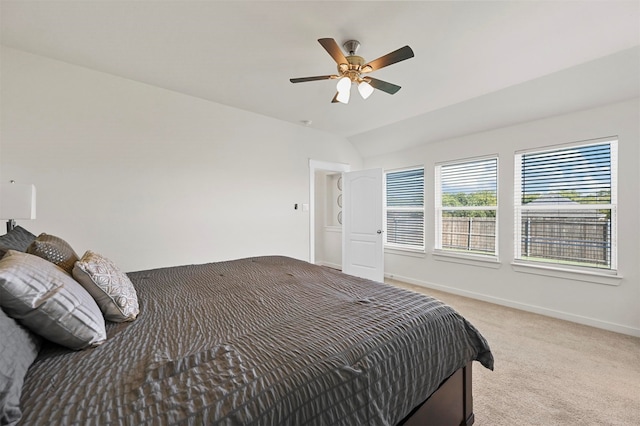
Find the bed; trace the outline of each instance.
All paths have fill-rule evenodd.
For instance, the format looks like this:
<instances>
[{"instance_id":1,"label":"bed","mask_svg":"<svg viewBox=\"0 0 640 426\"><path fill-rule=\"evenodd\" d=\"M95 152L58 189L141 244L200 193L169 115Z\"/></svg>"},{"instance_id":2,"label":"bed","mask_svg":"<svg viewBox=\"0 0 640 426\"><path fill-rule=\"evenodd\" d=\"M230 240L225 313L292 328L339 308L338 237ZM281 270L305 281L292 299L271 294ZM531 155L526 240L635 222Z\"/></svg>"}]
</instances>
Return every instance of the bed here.
<instances>
[{"instance_id":1,"label":"bed","mask_svg":"<svg viewBox=\"0 0 640 426\"><path fill-rule=\"evenodd\" d=\"M76 351L43 339L22 383L20 398L21 424L138 425L200 424L241 425L319 425L472 424L471 361L479 361L484 367L493 369L493 358L486 340L468 321L450 307L433 298L385 284L349 276L338 271L283 256L264 256L198 265L189 265L126 273L135 288L140 311L134 321L117 322L105 321L106 341L94 347Z\"/></svg>"}]
</instances>

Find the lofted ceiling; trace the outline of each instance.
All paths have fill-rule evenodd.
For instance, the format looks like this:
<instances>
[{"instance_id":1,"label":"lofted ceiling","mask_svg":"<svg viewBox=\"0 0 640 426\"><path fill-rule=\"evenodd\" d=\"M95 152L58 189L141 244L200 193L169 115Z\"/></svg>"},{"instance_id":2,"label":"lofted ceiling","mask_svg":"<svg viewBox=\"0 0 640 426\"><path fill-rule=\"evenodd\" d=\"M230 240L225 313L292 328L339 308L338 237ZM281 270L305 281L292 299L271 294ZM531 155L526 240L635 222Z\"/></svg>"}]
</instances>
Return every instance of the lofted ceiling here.
<instances>
[{"instance_id":1,"label":"lofted ceiling","mask_svg":"<svg viewBox=\"0 0 640 426\"><path fill-rule=\"evenodd\" d=\"M367 157L426 141L424 136L414 141L407 132L400 142L394 137L400 130L428 126L430 138L442 138L543 117L552 114L640 96L640 2L636 1L284 1L242 1L141 0L100 1L89 0L1 1L1 43L7 46L297 124L311 121L310 127L346 137ZM365 102L354 92L348 105L330 103L335 93L335 80L291 84L288 78L335 74L336 64L316 40L325 37L333 38L340 44L352 38L362 42L358 54L370 61L405 45L411 46L416 57L373 72L371 76L403 86L395 96L377 91Z\"/></svg>"}]
</instances>

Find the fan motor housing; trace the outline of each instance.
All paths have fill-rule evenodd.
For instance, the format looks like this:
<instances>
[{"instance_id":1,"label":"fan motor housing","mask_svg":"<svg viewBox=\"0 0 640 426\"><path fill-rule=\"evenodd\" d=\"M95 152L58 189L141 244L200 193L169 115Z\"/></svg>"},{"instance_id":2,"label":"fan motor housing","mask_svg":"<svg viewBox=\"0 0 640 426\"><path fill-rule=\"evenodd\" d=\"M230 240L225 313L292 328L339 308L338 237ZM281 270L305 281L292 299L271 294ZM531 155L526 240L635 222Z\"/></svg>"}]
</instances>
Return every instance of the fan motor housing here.
<instances>
[{"instance_id":1,"label":"fan motor housing","mask_svg":"<svg viewBox=\"0 0 640 426\"><path fill-rule=\"evenodd\" d=\"M350 65L354 65L359 67L363 65L364 65L365 61L363 57L355 55L349 55L351 56L346 56L346 58Z\"/></svg>"}]
</instances>

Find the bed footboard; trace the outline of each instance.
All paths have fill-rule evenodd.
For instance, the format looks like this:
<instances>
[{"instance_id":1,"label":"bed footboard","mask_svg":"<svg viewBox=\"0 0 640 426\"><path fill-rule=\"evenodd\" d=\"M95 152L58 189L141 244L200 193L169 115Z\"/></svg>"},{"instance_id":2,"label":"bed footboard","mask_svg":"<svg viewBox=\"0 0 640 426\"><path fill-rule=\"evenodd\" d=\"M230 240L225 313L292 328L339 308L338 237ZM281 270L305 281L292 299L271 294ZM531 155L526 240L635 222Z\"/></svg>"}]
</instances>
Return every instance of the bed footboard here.
<instances>
[{"instance_id":1,"label":"bed footboard","mask_svg":"<svg viewBox=\"0 0 640 426\"><path fill-rule=\"evenodd\" d=\"M400 423L400 425L409 426L442 426L449 425L453 426L462 425L470 426L474 423L474 419L472 395L472 361L465 366L458 370L440 385L438 389L422 404L415 409L412 413Z\"/></svg>"}]
</instances>

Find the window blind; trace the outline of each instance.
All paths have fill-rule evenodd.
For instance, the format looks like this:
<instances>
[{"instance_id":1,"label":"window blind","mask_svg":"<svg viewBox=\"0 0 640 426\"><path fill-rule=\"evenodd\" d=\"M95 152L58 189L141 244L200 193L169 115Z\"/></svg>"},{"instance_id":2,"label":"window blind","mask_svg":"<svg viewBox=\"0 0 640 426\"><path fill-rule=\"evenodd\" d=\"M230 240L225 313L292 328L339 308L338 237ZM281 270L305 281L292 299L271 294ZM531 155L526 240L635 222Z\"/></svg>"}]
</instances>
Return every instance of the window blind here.
<instances>
[{"instance_id":1,"label":"window blind","mask_svg":"<svg viewBox=\"0 0 640 426\"><path fill-rule=\"evenodd\" d=\"M611 200L611 147L609 143L574 148L553 150L539 153L523 154L521 164L521 201L523 205L533 201L552 203L557 203L557 199L562 198L568 203L574 201L586 204L609 204ZM557 195L556 199L552 197L540 200L540 195L551 192Z\"/></svg>"},{"instance_id":2,"label":"window blind","mask_svg":"<svg viewBox=\"0 0 640 426\"><path fill-rule=\"evenodd\" d=\"M516 154L516 185L515 191L516 221L516 258L522 260L603 269L616 269L616 181L617 147L616 140L540 151Z\"/></svg>"},{"instance_id":3,"label":"window blind","mask_svg":"<svg viewBox=\"0 0 640 426\"><path fill-rule=\"evenodd\" d=\"M436 248L438 249L470 254L496 256L497 224L497 183L498 161L497 157L436 165L436 230Z\"/></svg>"},{"instance_id":4,"label":"window blind","mask_svg":"<svg viewBox=\"0 0 640 426\"><path fill-rule=\"evenodd\" d=\"M411 248L424 248L424 168L419 168L386 173L386 235L385 240L387 244Z\"/></svg>"},{"instance_id":5,"label":"window blind","mask_svg":"<svg viewBox=\"0 0 640 426\"><path fill-rule=\"evenodd\" d=\"M442 206L495 206L497 202L497 158L493 158L475 161L455 164L445 164L440 166L440 177L442 200Z\"/></svg>"}]
</instances>

